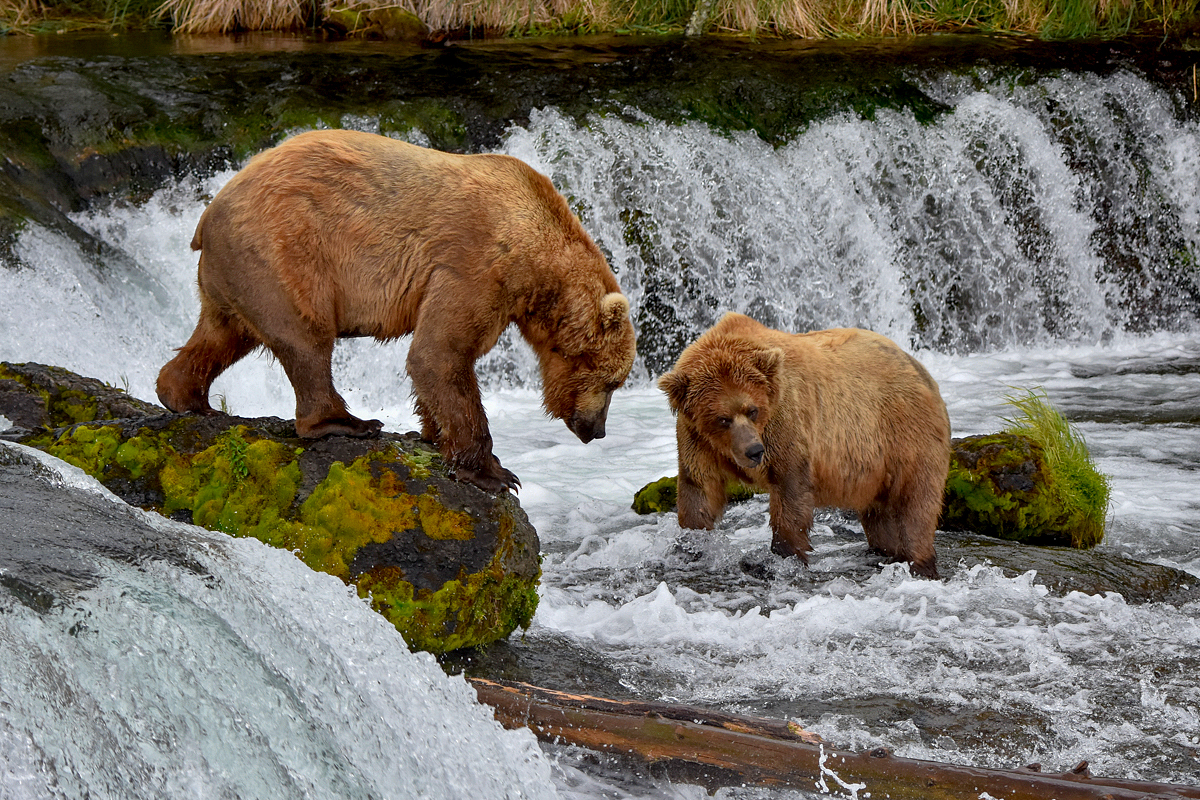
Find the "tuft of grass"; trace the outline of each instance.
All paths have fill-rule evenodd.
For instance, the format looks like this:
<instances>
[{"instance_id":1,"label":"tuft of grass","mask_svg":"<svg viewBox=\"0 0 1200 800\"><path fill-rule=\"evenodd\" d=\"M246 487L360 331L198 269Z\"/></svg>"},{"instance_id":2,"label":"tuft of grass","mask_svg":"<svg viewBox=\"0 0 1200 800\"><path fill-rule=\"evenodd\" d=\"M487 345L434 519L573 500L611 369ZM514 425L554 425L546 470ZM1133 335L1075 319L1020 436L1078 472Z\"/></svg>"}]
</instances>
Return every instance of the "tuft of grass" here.
<instances>
[{"instance_id":1,"label":"tuft of grass","mask_svg":"<svg viewBox=\"0 0 1200 800\"><path fill-rule=\"evenodd\" d=\"M1064 509L1076 509L1082 522L1073 534L1075 547L1092 547L1103 539L1110 498L1109 478L1098 471L1081 434L1061 413L1050 405L1044 390L1036 389L1023 394L1006 396L1006 402L1020 413L1004 419L1006 432L1026 436L1042 447L1048 471L1054 476L1053 487L1056 502Z\"/></svg>"},{"instance_id":2,"label":"tuft of grass","mask_svg":"<svg viewBox=\"0 0 1200 800\"><path fill-rule=\"evenodd\" d=\"M309 0L166 0L154 10L157 17L171 19L175 31L187 33L221 33L239 30L291 30L306 27L315 17L315 8Z\"/></svg>"}]
</instances>

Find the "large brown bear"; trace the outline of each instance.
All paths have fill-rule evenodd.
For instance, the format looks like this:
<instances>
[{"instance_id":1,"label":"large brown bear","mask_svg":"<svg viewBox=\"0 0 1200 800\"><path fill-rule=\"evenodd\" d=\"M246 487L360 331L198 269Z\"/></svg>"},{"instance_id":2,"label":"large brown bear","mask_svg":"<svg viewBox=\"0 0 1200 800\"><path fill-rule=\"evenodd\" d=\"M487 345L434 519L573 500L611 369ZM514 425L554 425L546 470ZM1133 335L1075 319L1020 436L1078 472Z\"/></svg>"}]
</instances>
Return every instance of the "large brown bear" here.
<instances>
[{"instance_id":1,"label":"large brown bear","mask_svg":"<svg viewBox=\"0 0 1200 800\"><path fill-rule=\"evenodd\" d=\"M860 329L836 329L796 335L773 330L746 316L730 312L682 353L673 370L658 380L677 416L679 522L682 527L711 529L726 505L726 482L731 478L769 492L773 552L806 560L814 506L835 506L857 510L871 548L895 559L909 561L914 574L937 578L934 536L942 504L950 456L950 425L937 385L923 366L884 336Z\"/></svg>"},{"instance_id":2,"label":"large brown bear","mask_svg":"<svg viewBox=\"0 0 1200 800\"><path fill-rule=\"evenodd\" d=\"M611 393L628 377L636 352L629 306L603 256L549 180L518 159L501 155L453 155L354 130L306 132L254 157L214 198L199 222L191 247L201 251L198 274L201 313L193 336L161 370L156 387L161 401L175 412L213 413L207 395L219 373L260 345L278 357L296 393L296 433L309 439L334 434L376 436L382 423L352 417L331 381L331 355L337 337L371 336L383 341L413 333L407 364L424 439L437 443L458 477L491 491L519 487L519 480L496 459L474 369L475 360L492 348L509 323L515 323L540 360L545 408L585 442L603 437Z\"/></svg>"}]
</instances>

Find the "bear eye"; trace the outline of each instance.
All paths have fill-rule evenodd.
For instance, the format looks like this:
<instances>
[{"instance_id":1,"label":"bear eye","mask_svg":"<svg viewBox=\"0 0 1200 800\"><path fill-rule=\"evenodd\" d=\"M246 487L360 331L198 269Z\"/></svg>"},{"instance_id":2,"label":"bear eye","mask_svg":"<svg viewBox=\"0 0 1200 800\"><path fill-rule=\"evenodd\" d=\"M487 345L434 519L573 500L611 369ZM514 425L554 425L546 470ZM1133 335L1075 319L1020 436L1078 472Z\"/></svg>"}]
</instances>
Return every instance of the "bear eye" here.
<instances>
[{"instance_id":1,"label":"bear eye","mask_svg":"<svg viewBox=\"0 0 1200 800\"><path fill-rule=\"evenodd\" d=\"M746 410L745 415L751 422L755 421L758 415L758 408L752 406Z\"/></svg>"},{"instance_id":2,"label":"bear eye","mask_svg":"<svg viewBox=\"0 0 1200 800\"><path fill-rule=\"evenodd\" d=\"M731 427L732 423L732 418L722 416L717 418L717 422L719 426L723 428L727 428Z\"/></svg>"}]
</instances>

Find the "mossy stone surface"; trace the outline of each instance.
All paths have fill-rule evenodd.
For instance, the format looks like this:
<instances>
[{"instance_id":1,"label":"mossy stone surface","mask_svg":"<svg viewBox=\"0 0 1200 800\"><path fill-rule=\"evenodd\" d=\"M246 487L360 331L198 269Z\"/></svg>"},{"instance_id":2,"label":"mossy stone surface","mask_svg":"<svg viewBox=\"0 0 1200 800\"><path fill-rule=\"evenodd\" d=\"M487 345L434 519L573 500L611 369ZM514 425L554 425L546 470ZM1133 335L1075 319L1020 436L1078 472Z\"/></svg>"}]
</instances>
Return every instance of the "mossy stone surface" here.
<instances>
[{"instance_id":1,"label":"mossy stone surface","mask_svg":"<svg viewBox=\"0 0 1200 800\"><path fill-rule=\"evenodd\" d=\"M1089 548L1098 543L1086 510L1062 502L1058 484L1068 478L1048 465L1041 445L1023 434L997 433L954 439L943 511L938 527L947 530L970 531L1019 542Z\"/></svg>"},{"instance_id":2,"label":"mossy stone surface","mask_svg":"<svg viewBox=\"0 0 1200 800\"><path fill-rule=\"evenodd\" d=\"M234 536L248 536L295 553L309 566L354 584L360 594L397 627L411 647L437 653L491 643L530 623L536 606L540 567L537 535L512 494L491 495L450 478L438 454L422 444L416 434L385 435L373 440L332 437L315 441L297 439L291 422L274 418L174 415L148 403L156 413L100 422L81 422L17 433L16 439L79 467L131 504ZM51 374L39 365L6 365L0 379L18 382L17 373ZM0 393L0 415L22 406L15 392ZM56 394L28 381L26 395ZM43 404L44 424L71 418L48 415L49 403ZM63 371L54 373L75 387L78 376ZM78 407L107 408L104 401Z\"/></svg>"},{"instance_id":3,"label":"mossy stone surface","mask_svg":"<svg viewBox=\"0 0 1200 800\"><path fill-rule=\"evenodd\" d=\"M647 514L674 510L677 503L677 476L667 476L645 486L636 493L632 507L637 514ZM742 502L749 499L755 495L755 490L737 481L731 481L726 484L726 498L730 503Z\"/></svg>"}]
</instances>

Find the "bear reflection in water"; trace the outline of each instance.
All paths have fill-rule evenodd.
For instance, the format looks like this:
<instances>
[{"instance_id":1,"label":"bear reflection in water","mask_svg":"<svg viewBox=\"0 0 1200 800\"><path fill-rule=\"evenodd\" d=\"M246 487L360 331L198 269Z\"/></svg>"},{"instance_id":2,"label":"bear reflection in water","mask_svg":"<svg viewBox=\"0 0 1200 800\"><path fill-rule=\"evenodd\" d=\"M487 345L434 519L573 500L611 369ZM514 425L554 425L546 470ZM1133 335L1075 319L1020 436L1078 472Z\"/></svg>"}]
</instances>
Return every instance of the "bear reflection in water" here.
<instances>
[{"instance_id":1,"label":"bear reflection in water","mask_svg":"<svg viewBox=\"0 0 1200 800\"><path fill-rule=\"evenodd\" d=\"M807 561L814 507L835 506L858 512L871 549L910 564L913 574L937 578L934 538L950 461L950 424L938 387L924 367L885 336L861 329L835 329L795 335L773 330L746 316L730 312L682 352L673 369L658 380L677 418L679 524L686 528L711 529L726 505L726 484L731 478L769 493L773 552Z\"/></svg>"},{"instance_id":2,"label":"bear reflection in water","mask_svg":"<svg viewBox=\"0 0 1200 800\"><path fill-rule=\"evenodd\" d=\"M304 133L256 156L215 196L200 220L191 247L200 251L198 277L201 311L194 334L158 375L158 398L173 411L211 414L208 392L218 374L259 346L268 348L281 363L296 393L296 432L307 439L336 434L363 437L378 435L382 423L353 417L332 383L331 358L337 337L371 336L382 341L413 334L407 364L424 439L436 443L457 477L491 491L518 488L519 480L496 459L473 365L513 322L540 359L545 407L584 442L603 437L611 393L625 381L636 355L628 303L604 257L550 181L518 159L502 155L453 155L362 132L333 130Z\"/></svg>"}]
</instances>

